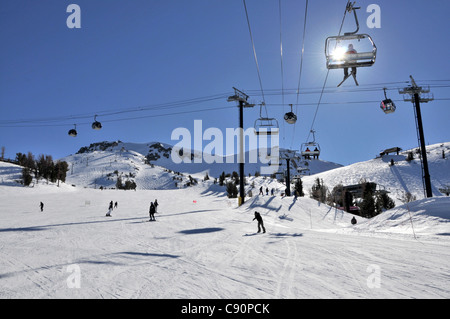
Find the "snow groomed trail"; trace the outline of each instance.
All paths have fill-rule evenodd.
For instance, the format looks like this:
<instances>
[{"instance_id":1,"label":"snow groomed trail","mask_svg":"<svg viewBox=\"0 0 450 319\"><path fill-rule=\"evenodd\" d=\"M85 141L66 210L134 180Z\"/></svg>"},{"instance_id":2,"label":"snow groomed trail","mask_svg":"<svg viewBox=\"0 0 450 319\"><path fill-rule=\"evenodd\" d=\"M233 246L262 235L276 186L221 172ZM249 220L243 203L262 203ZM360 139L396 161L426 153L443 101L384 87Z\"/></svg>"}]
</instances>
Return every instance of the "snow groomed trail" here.
<instances>
[{"instance_id":1,"label":"snow groomed trail","mask_svg":"<svg viewBox=\"0 0 450 319\"><path fill-rule=\"evenodd\" d=\"M284 198L272 196L254 196L238 209L236 201L226 198L213 187L199 187L176 190L149 190L128 191L81 189L67 186L58 188L43 185L34 188L2 187L0 197L0 298L110 298L231 299L367 298L450 298L449 273L450 256L448 223L441 222L440 234L429 234L429 227L416 228L415 238L405 222L399 222L396 228L403 231L390 232L384 228L375 227L374 222L360 219L357 226L350 226L351 215L306 198ZM253 219L254 211L259 211L263 217L267 234L256 234L257 224ZM160 204L155 222L148 222L149 203L157 199ZM434 198L438 207L450 207L449 197ZM110 200L118 202L118 208L112 212L112 217L105 217ZM44 212L39 212L39 201L45 202ZM420 206L413 218L421 218ZM387 225L385 220L376 225ZM397 207L397 216L403 210ZM392 213L387 219L393 220Z\"/></svg>"}]
</instances>

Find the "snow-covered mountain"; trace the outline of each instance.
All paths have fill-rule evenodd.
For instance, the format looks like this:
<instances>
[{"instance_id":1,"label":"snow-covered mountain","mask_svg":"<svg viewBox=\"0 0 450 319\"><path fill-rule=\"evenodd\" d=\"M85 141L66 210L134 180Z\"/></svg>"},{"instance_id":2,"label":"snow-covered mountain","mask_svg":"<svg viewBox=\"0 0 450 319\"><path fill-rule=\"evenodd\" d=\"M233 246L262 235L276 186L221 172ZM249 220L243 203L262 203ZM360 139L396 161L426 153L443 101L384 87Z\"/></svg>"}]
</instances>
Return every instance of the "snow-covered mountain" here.
<instances>
[{"instance_id":1,"label":"snow-covered mountain","mask_svg":"<svg viewBox=\"0 0 450 319\"><path fill-rule=\"evenodd\" d=\"M207 173L210 178L218 178L222 173L229 174L239 170L236 158L223 157L211 164L204 161L200 152L192 152L192 155L188 155L187 162L176 163L171 159L172 146L160 142L142 143L127 143L119 142L106 142L94 143L87 147L82 148L75 154L60 159L68 162L70 170L67 174L67 183L87 187L102 187L110 188L114 187L118 176L122 176L122 180L130 179L136 182L138 189L167 189L176 188L190 182L189 175L198 180L203 180ZM308 168L308 174L314 174L343 166L342 165L321 160L310 160L298 162ZM261 171L261 167L268 164L260 163L245 163L245 176L252 175ZM282 173L286 167L286 162L281 161L278 170ZM292 175L295 175L295 171L292 167ZM246 158L250 156L247 151Z\"/></svg>"}]
</instances>

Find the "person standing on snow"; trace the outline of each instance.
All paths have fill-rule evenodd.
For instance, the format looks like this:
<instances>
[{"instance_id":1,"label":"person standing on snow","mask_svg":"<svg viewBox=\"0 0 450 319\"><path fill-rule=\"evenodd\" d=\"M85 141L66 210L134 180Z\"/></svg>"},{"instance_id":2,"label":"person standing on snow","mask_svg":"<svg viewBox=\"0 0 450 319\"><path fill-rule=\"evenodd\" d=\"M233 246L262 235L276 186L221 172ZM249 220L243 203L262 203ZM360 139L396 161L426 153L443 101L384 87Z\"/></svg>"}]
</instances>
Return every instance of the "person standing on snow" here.
<instances>
[{"instance_id":1,"label":"person standing on snow","mask_svg":"<svg viewBox=\"0 0 450 319\"><path fill-rule=\"evenodd\" d=\"M258 233L262 232L261 231L261 226L263 230L263 234L264 233L266 232L263 222L262 218L259 212L255 211L255 216L253 220L254 222L255 218L258 222Z\"/></svg>"},{"instance_id":2,"label":"person standing on snow","mask_svg":"<svg viewBox=\"0 0 450 319\"><path fill-rule=\"evenodd\" d=\"M44 206L43 202L40 202L40 209L42 213L43 211Z\"/></svg>"},{"instance_id":3,"label":"person standing on snow","mask_svg":"<svg viewBox=\"0 0 450 319\"><path fill-rule=\"evenodd\" d=\"M153 221L151 220L155 221L155 216L154 218L155 211L155 207L153 202L151 202L149 212L150 217L149 221Z\"/></svg>"}]
</instances>

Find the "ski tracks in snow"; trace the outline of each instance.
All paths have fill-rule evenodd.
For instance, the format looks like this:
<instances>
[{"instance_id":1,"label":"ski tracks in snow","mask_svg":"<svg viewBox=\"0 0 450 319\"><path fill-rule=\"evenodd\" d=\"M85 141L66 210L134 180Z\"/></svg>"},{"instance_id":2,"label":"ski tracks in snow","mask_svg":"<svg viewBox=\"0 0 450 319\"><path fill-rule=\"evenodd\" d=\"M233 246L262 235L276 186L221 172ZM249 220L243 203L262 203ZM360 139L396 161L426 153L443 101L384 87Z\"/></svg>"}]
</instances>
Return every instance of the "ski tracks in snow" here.
<instances>
[{"instance_id":1,"label":"ski tracks in snow","mask_svg":"<svg viewBox=\"0 0 450 319\"><path fill-rule=\"evenodd\" d=\"M291 285L294 280L294 275L296 270L297 264L297 246L294 240L285 239L284 241L286 245L286 252L285 261L277 285L274 298L278 299L285 298L295 298L291 291Z\"/></svg>"}]
</instances>

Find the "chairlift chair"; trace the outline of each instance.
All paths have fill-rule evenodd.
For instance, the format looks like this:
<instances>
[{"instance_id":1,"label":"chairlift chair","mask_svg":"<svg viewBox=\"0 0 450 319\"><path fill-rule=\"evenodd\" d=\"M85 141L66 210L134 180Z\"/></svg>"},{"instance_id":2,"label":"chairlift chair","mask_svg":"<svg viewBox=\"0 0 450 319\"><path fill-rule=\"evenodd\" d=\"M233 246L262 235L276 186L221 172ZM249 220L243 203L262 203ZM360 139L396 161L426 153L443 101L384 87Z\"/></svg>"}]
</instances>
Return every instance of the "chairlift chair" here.
<instances>
[{"instance_id":1,"label":"chairlift chair","mask_svg":"<svg viewBox=\"0 0 450 319\"><path fill-rule=\"evenodd\" d=\"M74 129L70 129L68 132L68 135L74 137L78 136L77 135L76 126L74 123Z\"/></svg>"},{"instance_id":2,"label":"chairlift chair","mask_svg":"<svg viewBox=\"0 0 450 319\"><path fill-rule=\"evenodd\" d=\"M356 68L361 67L371 67L375 62L376 58L377 48L372 38L367 34L356 34L359 30L359 24L356 12L356 9L360 9L360 7L353 7L354 3L348 2L345 10L351 13L353 11L356 24L356 30L352 32L348 32L343 35L333 36L328 37L325 42L325 47L326 65L327 69L343 69L354 68L350 74L345 75L343 80L338 84L338 88L351 74L353 76L356 85L359 85L356 79ZM355 53L346 51L350 44L356 44L355 41L357 41L357 48Z\"/></svg>"},{"instance_id":3,"label":"chairlift chair","mask_svg":"<svg viewBox=\"0 0 450 319\"><path fill-rule=\"evenodd\" d=\"M265 106L264 101L260 106L260 117L255 121L254 126L254 130L256 135L275 135L279 134L279 127L278 122L275 118L263 117L262 114L262 107Z\"/></svg>"},{"instance_id":4,"label":"chairlift chair","mask_svg":"<svg viewBox=\"0 0 450 319\"><path fill-rule=\"evenodd\" d=\"M347 68L370 67L375 63L377 50L376 46L372 38L367 34L350 34L352 35L332 36L327 38L325 46L326 64L327 69L342 69ZM355 39L359 43L364 40L364 46L360 46L366 49L362 52L354 53L345 53L349 44L353 44Z\"/></svg>"},{"instance_id":5,"label":"chairlift chair","mask_svg":"<svg viewBox=\"0 0 450 319\"><path fill-rule=\"evenodd\" d=\"M255 122L254 126L254 130L256 135L275 135L279 134L279 128L278 121L274 118L269 118L259 117Z\"/></svg>"},{"instance_id":6,"label":"chairlift chair","mask_svg":"<svg viewBox=\"0 0 450 319\"><path fill-rule=\"evenodd\" d=\"M320 155L320 147L319 143L315 142L315 134L314 136L315 131L311 129L311 133L313 133L313 141L304 143L301 144L301 148L300 150L301 156L305 159L309 159L313 158L314 159L318 159Z\"/></svg>"},{"instance_id":7,"label":"chairlift chair","mask_svg":"<svg viewBox=\"0 0 450 319\"><path fill-rule=\"evenodd\" d=\"M318 143L314 142L309 142L305 143L302 143L301 148L301 156L305 159L309 159L313 158L313 159L317 158L318 160L320 153L320 146Z\"/></svg>"},{"instance_id":8,"label":"chairlift chair","mask_svg":"<svg viewBox=\"0 0 450 319\"><path fill-rule=\"evenodd\" d=\"M396 107L393 101L392 100L387 98L386 93L386 88L382 89L384 90L385 99L381 101L380 106L380 107L386 115L387 114L395 112L396 108Z\"/></svg>"},{"instance_id":9,"label":"chairlift chair","mask_svg":"<svg viewBox=\"0 0 450 319\"><path fill-rule=\"evenodd\" d=\"M96 130L100 130L102 127L101 123L96 120L96 116L98 115L95 115L94 120L94 122L92 124L92 129Z\"/></svg>"}]
</instances>

